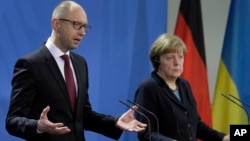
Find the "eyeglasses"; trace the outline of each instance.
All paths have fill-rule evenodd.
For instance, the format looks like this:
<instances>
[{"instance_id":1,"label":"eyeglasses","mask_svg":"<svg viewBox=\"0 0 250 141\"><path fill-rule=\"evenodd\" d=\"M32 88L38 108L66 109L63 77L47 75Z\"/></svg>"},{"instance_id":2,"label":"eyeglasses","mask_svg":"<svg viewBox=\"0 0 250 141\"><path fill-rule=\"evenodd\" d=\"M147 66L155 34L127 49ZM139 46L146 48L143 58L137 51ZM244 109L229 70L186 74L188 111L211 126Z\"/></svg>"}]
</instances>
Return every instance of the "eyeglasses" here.
<instances>
[{"instance_id":1,"label":"eyeglasses","mask_svg":"<svg viewBox=\"0 0 250 141\"><path fill-rule=\"evenodd\" d=\"M66 21L72 23L74 29L78 30L82 29L82 26L86 32L90 31L91 30L91 26L87 24L82 24L81 22L68 20L69 19L60 19L58 20Z\"/></svg>"}]
</instances>

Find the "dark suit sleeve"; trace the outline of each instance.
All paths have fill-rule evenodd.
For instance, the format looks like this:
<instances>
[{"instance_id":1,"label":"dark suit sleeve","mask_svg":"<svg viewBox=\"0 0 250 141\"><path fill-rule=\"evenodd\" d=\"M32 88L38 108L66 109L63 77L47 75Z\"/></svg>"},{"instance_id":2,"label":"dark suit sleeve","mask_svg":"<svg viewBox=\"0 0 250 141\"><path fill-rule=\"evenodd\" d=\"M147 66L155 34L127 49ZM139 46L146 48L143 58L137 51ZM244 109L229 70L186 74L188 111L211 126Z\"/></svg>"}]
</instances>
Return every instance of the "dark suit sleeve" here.
<instances>
[{"instance_id":1,"label":"dark suit sleeve","mask_svg":"<svg viewBox=\"0 0 250 141\"><path fill-rule=\"evenodd\" d=\"M152 112L156 115L157 115L158 110L162 108L159 107L159 104L155 104L159 101L157 97L158 97L157 94L160 93L158 89L155 87L157 87L154 83L150 83L147 82L143 83L142 83L138 88L135 94L134 101L146 109ZM149 125L144 132L138 133L138 137L140 141L150 141L150 139L151 137L151 140L160 141L173 141L174 139L159 133L158 135L157 130L157 124L155 118L150 114L146 112L142 111L149 119L151 128L151 134L149 134ZM148 123L148 122L145 117L137 113L135 113L136 118L140 121L144 123Z\"/></svg>"},{"instance_id":2,"label":"dark suit sleeve","mask_svg":"<svg viewBox=\"0 0 250 141\"><path fill-rule=\"evenodd\" d=\"M87 120L83 120L86 121L85 125L85 129L88 130L90 130L101 134L107 137L112 138L118 140L121 135L123 131L115 126L116 122L118 118L119 117L114 117L112 116L99 113L92 111L90 116L89 116Z\"/></svg>"},{"instance_id":3,"label":"dark suit sleeve","mask_svg":"<svg viewBox=\"0 0 250 141\"><path fill-rule=\"evenodd\" d=\"M12 88L10 106L9 104L9 109L6 120L6 128L9 133L16 136L23 138L29 138L37 134L36 132L37 124L37 120L31 119L29 119L29 114L31 110L33 98L34 98L35 86L34 88L35 81L32 76L31 65L27 60L26 60L21 59L16 62L14 69L14 75L12 81Z\"/></svg>"},{"instance_id":4,"label":"dark suit sleeve","mask_svg":"<svg viewBox=\"0 0 250 141\"><path fill-rule=\"evenodd\" d=\"M225 135L226 134L217 131L211 128L201 121L200 122L197 129L198 129L197 132L197 134L198 138L203 139L205 141L212 141L210 140L217 141L221 141Z\"/></svg>"},{"instance_id":5,"label":"dark suit sleeve","mask_svg":"<svg viewBox=\"0 0 250 141\"><path fill-rule=\"evenodd\" d=\"M225 135L226 134L217 131L213 129L204 123L201 119L199 115L198 115L199 119L199 121L197 127L197 137L205 141L212 141L210 140L217 141L221 141ZM190 84L186 81L185 85L188 90L190 94L190 99L192 99L191 102L192 100L195 108L196 106L196 101L194 97L193 96L191 89ZM196 113L198 114L198 112Z\"/></svg>"},{"instance_id":6,"label":"dark suit sleeve","mask_svg":"<svg viewBox=\"0 0 250 141\"><path fill-rule=\"evenodd\" d=\"M159 133L159 134L156 132L152 132L151 136L151 140L154 141L171 141L175 140L175 139L165 136ZM150 141L150 139L145 139L142 141Z\"/></svg>"},{"instance_id":7,"label":"dark suit sleeve","mask_svg":"<svg viewBox=\"0 0 250 141\"><path fill-rule=\"evenodd\" d=\"M101 134L108 137L115 139L119 139L122 133L122 130L121 130L115 126L116 122L118 119L118 117L114 117L112 116L99 113L96 112L92 110L91 105L89 101L88 94L87 95L87 101L84 106L85 109L84 110L85 115L84 118L84 129L87 130L93 131Z\"/></svg>"}]
</instances>

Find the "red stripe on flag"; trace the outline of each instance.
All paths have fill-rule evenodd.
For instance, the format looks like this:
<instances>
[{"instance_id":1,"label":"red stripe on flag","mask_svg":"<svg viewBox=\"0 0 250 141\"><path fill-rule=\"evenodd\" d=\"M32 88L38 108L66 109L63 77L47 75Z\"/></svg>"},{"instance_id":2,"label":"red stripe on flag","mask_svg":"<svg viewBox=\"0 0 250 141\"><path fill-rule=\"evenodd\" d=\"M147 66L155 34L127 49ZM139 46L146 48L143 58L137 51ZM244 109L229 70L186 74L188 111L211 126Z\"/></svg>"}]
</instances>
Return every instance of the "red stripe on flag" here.
<instances>
[{"instance_id":1,"label":"red stripe on flag","mask_svg":"<svg viewBox=\"0 0 250 141\"><path fill-rule=\"evenodd\" d=\"M182 38L185 43L187 47L187 53L185 54L184 71L182 75L185 78L189 81L195 98L196 99L198 111L203 121L211 127L212 123L211 112L211 107L209 94L208 83L207 72L205 64L202 59L201 56L198 51L197 48L196 44L194 42L193 35L191 35L196 33L192 33L190 27L186 22L184 18L181 13L179 13L175 31L175 34L181 38ZM201 38L203 38L203 35L201 35Z\"/></svg>"}]
</instances>

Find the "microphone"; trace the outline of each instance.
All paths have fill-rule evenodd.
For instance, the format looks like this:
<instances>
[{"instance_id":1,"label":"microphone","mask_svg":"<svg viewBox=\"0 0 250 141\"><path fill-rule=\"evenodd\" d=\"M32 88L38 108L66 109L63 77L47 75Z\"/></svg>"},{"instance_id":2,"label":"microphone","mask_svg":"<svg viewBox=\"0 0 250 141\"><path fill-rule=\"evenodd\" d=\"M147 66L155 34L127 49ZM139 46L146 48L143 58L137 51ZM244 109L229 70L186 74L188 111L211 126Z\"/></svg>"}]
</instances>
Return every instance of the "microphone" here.
<instances>
[{"instance_id":1,"label":"microphone","mask_svg":"<svg viewBox=\"0 0 250 141\"><path fill-rule=\"evenodd\" d=\"M148 127L149 137L149 141L152 141L151 136L151 124L149 119L145 114L141 112L136 109L135 109L124 102L120 100L119 101L119 102L131 109L133 110L144 117L147 121L148 123Z\"/></svg>"},{"instance_id":2,"label":"microphone","mask_svg":"<svg viewBox=\"0 0 250 141\"><path fill-rule=\"evenodd\" d=\"M155 118L157 127L157 141L159 140L159 121L156 115L152 112L148 110L142 106L137 103L132 102L131 100L127 100L128 102L137 106L143 110L144 111L150 114Z\"/></svg>"},{"instance_id":3,"label":"microphone","mask_svg":"<svg viewBox=\"0 0 250 141\"><path fill-rule=\"evenodd\" d=\"M243 109L247 116L248 124L249 126L249 122L250 118L249 120L249 115L247 111L243 106L239 104L234 100L231 98L232 97L242 103L248 106L249 108L250 106L248 104L242 101L234 96L233 97L230 93L229 95L230 97L229 97L222 93L221 95L228 99L230 101L237 105Z\"/></svg>"},{"instance_id":4,"label":"microphone","mask_svg":"<svg viewBox=\"0 0 250 141\"><path fill-rule=\"evenodd\" d=\"M248 107L250 107L250 105L243 101L230 94L228 95L230 96L242 103Z\"/></svg>"}]
</instances>

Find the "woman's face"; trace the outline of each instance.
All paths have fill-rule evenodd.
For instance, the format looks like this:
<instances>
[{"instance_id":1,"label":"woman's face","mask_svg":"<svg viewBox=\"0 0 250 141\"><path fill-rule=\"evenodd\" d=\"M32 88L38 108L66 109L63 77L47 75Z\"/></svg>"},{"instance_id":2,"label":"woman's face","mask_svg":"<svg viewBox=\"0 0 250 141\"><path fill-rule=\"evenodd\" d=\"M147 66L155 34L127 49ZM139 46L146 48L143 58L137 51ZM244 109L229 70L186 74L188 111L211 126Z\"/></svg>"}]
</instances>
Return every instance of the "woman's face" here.
<instances>
[{"instance_id":1,"label":"woman's face","mask_svg":"<svg viewBox=\"0 0 250 141\"><path fill-rule=\"evenodd\" d=\"M183 52L175 52L171 53L166 53L162 55L161 55L159 59L160 63L158 70L159 71L157 71L160 76L164 78L162 79L175 79L181 75L183 71L184 57L184 56Z\"/></svg>"}]
</instances>

